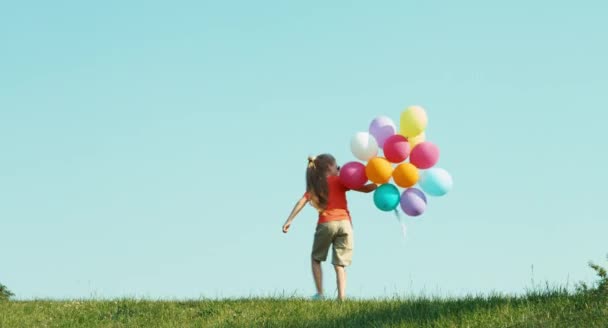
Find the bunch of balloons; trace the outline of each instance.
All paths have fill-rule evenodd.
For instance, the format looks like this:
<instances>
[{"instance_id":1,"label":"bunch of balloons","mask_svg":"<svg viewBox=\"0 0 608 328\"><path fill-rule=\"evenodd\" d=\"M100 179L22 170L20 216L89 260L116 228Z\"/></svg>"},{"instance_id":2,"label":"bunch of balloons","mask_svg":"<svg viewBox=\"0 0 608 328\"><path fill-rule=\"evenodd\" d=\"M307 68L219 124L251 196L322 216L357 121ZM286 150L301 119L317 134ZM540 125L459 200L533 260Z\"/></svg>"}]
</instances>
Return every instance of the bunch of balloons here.
<instances>
[{"instance_id":1,"label":"bunch of balloons","mask_svg":"<svg viewBox=\"0 0 608 328\"><path fill-rule=\"evenodd\" d=\"M391 118L384 116L379 116L372 121L367 132L357 132L351 139L351 150L354 156L359 160L346 163L340 170L340 180L347 187L351 189L357 189L362 187L369 181L380 185L375 191L373 197L376 207L383 211L394 211L400 205L403 212L410 216L420 216L427 208L427 196L443 196L451 190L453 183L452 178L448 172L441 168L435 167L439 160L439 148L433 143L426 141L425 131L427 126L428 120L425 109L419 106L410 106L401 113L399 131ZM398 187L404 188L402 192ZM378 153L382 150L382 156Z\"/></svg>"}]
</instances>

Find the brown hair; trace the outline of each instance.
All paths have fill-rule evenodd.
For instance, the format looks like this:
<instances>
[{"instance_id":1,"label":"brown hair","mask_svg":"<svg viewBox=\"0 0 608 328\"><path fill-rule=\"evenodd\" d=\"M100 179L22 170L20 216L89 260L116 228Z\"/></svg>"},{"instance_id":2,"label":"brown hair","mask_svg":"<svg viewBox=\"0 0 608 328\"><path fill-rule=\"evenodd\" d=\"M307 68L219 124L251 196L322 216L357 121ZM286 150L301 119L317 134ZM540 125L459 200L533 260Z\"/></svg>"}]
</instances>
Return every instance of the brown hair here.
<instances>
[{"instance_id":1,"label":"brown hair","mask_svg":"<svg viewBox=\"0 0 608 328\"><path fill-rule=\"evenodd\" d=\"M335 158L329 154L322 154L316 157L308 157L308 166L306 172L306 189L310 196L311 204L320 211L325 209L327 205L329 189L326 178L331 166L336 164Z\"/></svg>"}]
</instances>

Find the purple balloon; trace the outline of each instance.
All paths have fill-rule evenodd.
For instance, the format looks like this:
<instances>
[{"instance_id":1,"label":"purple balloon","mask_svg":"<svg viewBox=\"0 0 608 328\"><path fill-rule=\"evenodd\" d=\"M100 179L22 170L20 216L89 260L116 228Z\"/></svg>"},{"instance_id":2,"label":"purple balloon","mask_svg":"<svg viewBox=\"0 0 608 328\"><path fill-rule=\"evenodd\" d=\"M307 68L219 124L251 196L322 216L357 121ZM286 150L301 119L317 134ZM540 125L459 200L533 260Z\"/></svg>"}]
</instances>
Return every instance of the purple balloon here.
<instances>
[{"instance_id":1,"label":"purple balloon","mask_svg":"<svg viewBox=\"0 0 608 328\"><path fill-rule=\"evenodd\" d=\"M383 148L385 141L391 136L396 134L396 127L393 121L389 117L383 116L379 116L372 121L369 128L369 132L376 140L379 148Z\"/></svg>"},{"instance_id":2,"label":"purple balloon","mask_svg":"<svg viewBox=\"0 0 608 328\"><path fill-rule=\"evenodd\" d=\"M404 191L401 196L400 204L402 209L407 215L412 216L418 216L422 214L425 210L427 205L427 200L425 194L421 190L414 188L409 188Z\"/></svg>"}]
</instances>

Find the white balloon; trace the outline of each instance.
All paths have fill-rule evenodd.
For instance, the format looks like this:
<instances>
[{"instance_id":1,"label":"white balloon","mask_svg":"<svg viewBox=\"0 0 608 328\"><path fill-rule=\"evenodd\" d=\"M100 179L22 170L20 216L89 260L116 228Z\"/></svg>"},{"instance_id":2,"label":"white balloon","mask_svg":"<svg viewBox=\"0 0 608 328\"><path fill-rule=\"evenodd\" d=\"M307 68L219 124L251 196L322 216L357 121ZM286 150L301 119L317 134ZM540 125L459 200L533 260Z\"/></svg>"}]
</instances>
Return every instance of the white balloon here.
<instances>
[{"instance_id":1,"label":"white balloon","mask_svg":"<svg viewBox=\"0 0 608 328\"><path fill-rule=\"evenodd\" d=\"M376 157L378 153L378 145L375 139L370 133L366 132L357 132L351 140L351 151L355 157L362 161L368 161L374 157Z\"/></svg>"}]
</instances>

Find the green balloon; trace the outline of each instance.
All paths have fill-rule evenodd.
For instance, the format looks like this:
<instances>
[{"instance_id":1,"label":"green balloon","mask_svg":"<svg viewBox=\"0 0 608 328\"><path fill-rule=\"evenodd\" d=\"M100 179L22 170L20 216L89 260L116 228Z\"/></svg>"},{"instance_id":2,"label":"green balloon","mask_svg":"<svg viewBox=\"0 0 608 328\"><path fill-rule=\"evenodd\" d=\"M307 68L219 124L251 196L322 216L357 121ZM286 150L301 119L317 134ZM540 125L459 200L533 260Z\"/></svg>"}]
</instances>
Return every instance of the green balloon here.
<instances>
[{"instance_id":1,"label":"green balloon","mask_svg":"<svg viewBox=\"0 0 608 328\"><path fill-rule=\"evenodd\" d=\"M383 211L392 211L396 209L400 201L400 194L398 188L392 184L388 183L380 186L375 190L373 197L375 206L379 209Z\"/></svg>"}]
</instances>

